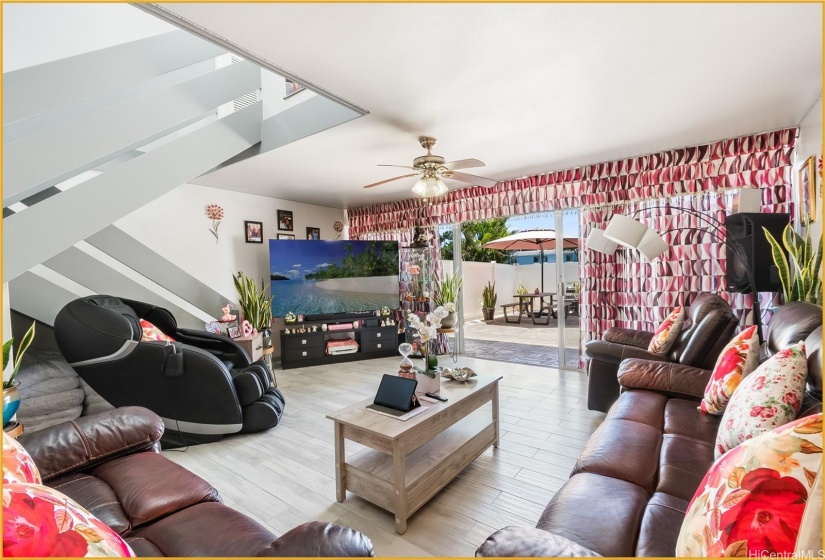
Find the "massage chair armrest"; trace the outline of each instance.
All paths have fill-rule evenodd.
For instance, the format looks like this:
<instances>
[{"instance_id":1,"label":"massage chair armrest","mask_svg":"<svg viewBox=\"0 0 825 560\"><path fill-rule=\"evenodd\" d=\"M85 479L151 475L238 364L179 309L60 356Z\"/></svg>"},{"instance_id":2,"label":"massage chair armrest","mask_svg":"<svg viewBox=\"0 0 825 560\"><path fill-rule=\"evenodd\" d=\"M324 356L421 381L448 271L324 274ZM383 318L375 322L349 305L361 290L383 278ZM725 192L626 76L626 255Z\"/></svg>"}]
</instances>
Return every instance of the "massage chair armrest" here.
<instances>
[{"instance_id":1,"label":"massage chair armrest","mask_svg":"<svg viewBox=\"0 0 825 560\"><path fill-rule=\"evenodd\" d=\"M130 406L106 411L101 413L82 417L37 431L22 434L18 440L32 457L44 481L72 472L85 470L114 458L137 452L151 451L160 452L159 442L165 427L159 416L145 408Z\"/></svg>"},{"instance_id":2,"label":"massage chair armrest","mask_svg":"<svg viewBox=\"0 0 825 560\"><path fill-rule=\"evenodd\" d=\"M634 358L655 361L668 361L668 355L655 354L639 347L602 340L594 340L587 343L585 347L585 353L588 358L594 359L613 364L618 365L624 360L630 358Z\"/></svg>"},{"instance_id":3,"label":"massage chair armrest","mask_svg":"<svg viewBox=\"0 0 825 560\"><path fill-rule=\"evenodd\" d=\"M542 529L531 527L510 526L495 532L478 548L475 555L479 557L601 557L597 553L564 537Z\"/></svg>"},{"instance_id":4,"label":"massage chair armrest","mask_svg":"<svg viewBox=\"0 0 825 560\"><path fill-rule=\"evenodd\" d=\"M646 350L649 346L650 342L654 336L653 332L622 328L618 327L610 327L602 334L602 340L610 342L632 346Z\"/></svg>"},{"instance_id":5,"label":"massage chair armrest","mask_svg":"<svg viewBox=\"0 0 825 560\"><path fill-rule=\"evenodd\" d=\"M204 350L216 356L219 360L232 362L234 368L239 369L247 366L252 363L251 358L244 348L232 339L223 335L192 329L178 328L172 336L177 341Z\"/></svg>"},{"instance_id":6,"label":"massage chair armrest","mask_svg":"<svg viewBox=\"0 0 825 560\"><path fill-rule=\"evenodd\" d=\"M316 522L309 522L296 527L284 534L258 553L258 556L287 557L374 557L374 552L370 539L358 531L330 523Z\"/></svg>"},{"instance_id":7,"label":"massage chair armrest","mask_svg":"<svg viewBox=\"0 0 825 560\"><path fill-rule=\"evenodd\" d=\"M617 374L620 385L625 389L641 389L650 390L676 396L684 396L698 398L703 398L705 388L711 376L711 371L689 366L667 362L661 362L637 359L627 359L621 363Z\"/></svg>"}]
</instances>

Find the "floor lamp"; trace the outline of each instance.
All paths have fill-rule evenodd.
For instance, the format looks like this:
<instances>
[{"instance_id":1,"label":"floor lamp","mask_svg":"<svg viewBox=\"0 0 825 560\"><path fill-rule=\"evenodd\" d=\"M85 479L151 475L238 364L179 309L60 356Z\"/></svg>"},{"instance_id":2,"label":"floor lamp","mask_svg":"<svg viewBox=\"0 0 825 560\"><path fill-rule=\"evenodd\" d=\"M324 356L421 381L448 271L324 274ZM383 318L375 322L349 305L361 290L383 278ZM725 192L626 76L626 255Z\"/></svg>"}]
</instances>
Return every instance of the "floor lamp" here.
<instances>
[{"instance_id":1,"label":"floor lamp","mask_svg":"<svg viewBox=\"0 0 825 560\"><path fill-rule=\"evenodd\" d=\"M670 229L663 233L679 231L691 231L710 234L718 241L725 244L736 257L744 265L753 298L752 303L753 316L760 344L763 342L760 306L754 278L745 253L745 249L739 241L728 236L723 232L724 224L718 220L694 210L662 205L655 205L634 212L628 216L614 213L605 229L593 228L586 241L586 247L607 254L614 253L618 245L636 249L650 262L668 251L670 247L660 234L634 218L645 211L659 209L675 210L702 220L708 229L700 229L696 227L686 227Z\"/></svg>"}]
</instances>

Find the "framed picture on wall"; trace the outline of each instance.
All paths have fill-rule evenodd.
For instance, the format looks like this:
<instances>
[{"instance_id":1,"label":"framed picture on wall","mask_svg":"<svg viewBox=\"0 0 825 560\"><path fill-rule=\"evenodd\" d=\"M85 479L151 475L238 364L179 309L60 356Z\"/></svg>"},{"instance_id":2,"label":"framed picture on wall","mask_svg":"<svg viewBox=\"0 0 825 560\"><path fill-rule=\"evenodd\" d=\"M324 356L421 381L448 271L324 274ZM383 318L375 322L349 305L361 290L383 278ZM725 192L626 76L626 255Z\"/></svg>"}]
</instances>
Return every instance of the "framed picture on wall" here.
<instances>
[{"instance_id":1,"label":"framed picture on wall","mask_svg":"<svg viewBox=\"0 0 825 560\"><path fill-rule=\"evenodd\" d=\"M798 197L800 208L800 217L802 224L806 224L816 221L816 193L815 160L815 156L810 156L805 162L799 170L798 193Z\"/></svg>"},{"instance_id":2,"label":"framed picture on wall","mask_svg":"<svg viewBox=\"0 0 825 560\"><path fill-rule=\"evenodd\" d=\"M306 236L307 240L320 240L320 228L314 227L306 227Z\"/></svg>"},{"instance_id":3,"label":"framed picture on wall","mask_svg":"<svg viewBox=\"0 0 825 560\"><path fill-rule=\"evenodd\" d=\"M245 239L247 243L263 243L262 222L250 221L245 221Z\"/></svg>"},{"instance_id":4,"label":"framed picture on wall","mask_svg":"<svg viewBox=\"0 0 825 560\"><path fill-rule=\"evenodd\" d=\"M277 238L278 239L295 239L295 235L291 234L284 234L278 233Z\"/></svg>"},{"instance_id":5,"label":"framed picture on wall","mask_svg":"<svg viewBox=\"0 0 825 560\"><path fill-rule=\"evenodd\" d=\"M277 210L278 228L279 230L288 231L293 231L293 212L284 210Z\"/></svg>"}]
</instances>

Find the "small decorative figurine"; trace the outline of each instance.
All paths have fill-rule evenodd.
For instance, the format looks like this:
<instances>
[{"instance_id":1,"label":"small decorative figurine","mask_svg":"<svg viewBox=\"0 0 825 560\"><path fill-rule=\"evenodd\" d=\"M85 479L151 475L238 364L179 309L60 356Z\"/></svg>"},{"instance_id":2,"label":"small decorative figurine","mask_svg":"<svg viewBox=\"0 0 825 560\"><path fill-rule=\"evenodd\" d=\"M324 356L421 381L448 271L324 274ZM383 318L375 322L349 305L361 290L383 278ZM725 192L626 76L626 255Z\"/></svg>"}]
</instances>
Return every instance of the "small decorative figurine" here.
<instances>
[{"instance_id":1,"label":"small decorative figurine","mask_svg":"<svg viewBox=\"0 0 825 560\"><path fill-rule=\"evenodd\" d=\"M388 306L383 306L380 311L382 316L389 316L391 312Z\"/></svg>"},{"instance_id":2,"label":"small decorative figurine","mask_svg":"<svg viewBox=\"0 0 825 560\"><path fill-rule=\"evenodd\" d=\"M303 322L304 320L304 316L301 314L300 313L297 317L298 322Z\"/></svg>"},{"instance_id":3,"label":"small decorative figurine","mask_svg":"<svg viewBox=\"0 0 825 560\"><path fill-rule=\"evenodd\" d=\"M286 323L294 323L296 320L296 316L293 312L289 311L285 316L284 319Z\"/></svg>"},{"instance_id":4,"label":"small decorative figurine","mask_svg":"<svg viewBox=\"0 0 825 560\"><path fill-rule=\"evenodd\" d=\"M255 330L252 326L250 322L248 320L244 320L242 324L242 329L243 335L244 337L248 337L254 334Z\"/></svg>"},{"instance_id":5,"label":"small decorative figurine","mask_svg":"<svg viewBox=\"0 0 825 560\"><path fill-rule=\"evenodd\" d=\"M328 328L327 323L326 325L325 323L321 325L321 330L325 332L329 329Z\"/></svg>"},{"instance_id":6,"label":"small decorative figurine","mask_svg":"<svg viewBox=\"0 0 825 560\"><path fill-rule=\"evenodd\" d=\"M231 315L232 304L227 302L227 305L221 309L223 314L220 320L223 322L233 322L235 319L233 315Z\"/></svg>"},{"instance_id":7,"label":"small decorative figurine","mask_svg":"<svg viewBox=\"0 0 825 560\"><path fill-rule=\"evenodd\" d=\"M317 326L315 325L312 326L312 331L313 333L317 332Z\"/></svg>"}]
</instances>

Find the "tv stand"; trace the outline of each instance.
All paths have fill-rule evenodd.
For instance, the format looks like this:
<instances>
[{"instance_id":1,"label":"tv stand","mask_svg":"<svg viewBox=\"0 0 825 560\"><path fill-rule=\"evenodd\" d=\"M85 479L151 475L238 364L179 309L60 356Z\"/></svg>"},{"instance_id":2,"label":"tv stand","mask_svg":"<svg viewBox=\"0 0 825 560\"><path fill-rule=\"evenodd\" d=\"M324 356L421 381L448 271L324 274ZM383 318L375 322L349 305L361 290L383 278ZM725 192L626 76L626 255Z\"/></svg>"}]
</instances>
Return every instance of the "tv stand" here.
<instances>
[{"instance_id":1,"label":"tv stand","mask_svg":"<svg viewBox=\"0 0 825 560\"><path fill-rule=\"evenodd\" d=\"M289 323L285 326L291 331L295 328L318 326L316 332L286 334L285 330L280 330L281 352L281 364L283 369L331 364L398 355L398 325L386 326L365 326L356 328L351 326L353 320L346 321L341 319L341 315L336 314L336 321L317 320ZM327 355L325 352L327 339L341 338L333 335L353 333L359 347L358 352L336 355ZM349 323L349 328L322 331L320 325L343 325ZM380 322L385 317L377 317L373 314L359 316L361 320L368 316Z\"/></svg>"}]
</instances>

